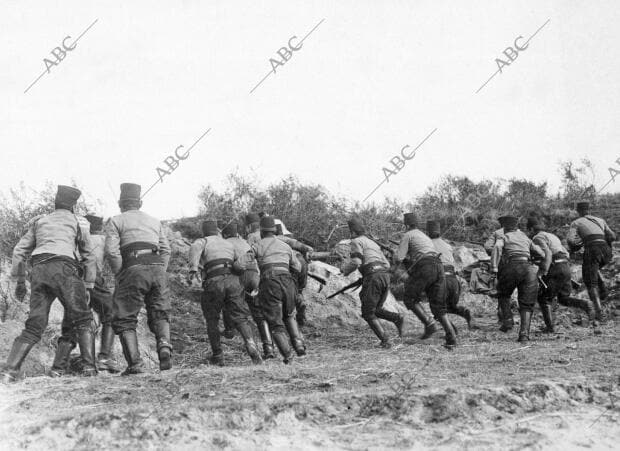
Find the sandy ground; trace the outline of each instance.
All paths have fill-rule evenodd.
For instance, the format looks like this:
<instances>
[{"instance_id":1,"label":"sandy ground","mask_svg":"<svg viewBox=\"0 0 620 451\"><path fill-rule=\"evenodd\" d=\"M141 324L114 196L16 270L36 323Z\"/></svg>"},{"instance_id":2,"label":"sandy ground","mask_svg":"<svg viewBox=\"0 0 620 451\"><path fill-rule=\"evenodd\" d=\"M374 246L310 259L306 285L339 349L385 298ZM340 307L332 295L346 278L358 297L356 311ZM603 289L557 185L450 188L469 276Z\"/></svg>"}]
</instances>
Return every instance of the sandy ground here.
<instances>
[{"instance_id":1,"label":"sandy ground","mask_svg":"<svg viewBox=\"0 0 620 451\"><path fill-rule=\"evenodd\" d=\"M225 341L226 368L209 366L205 360L209 353L204 324L195 301L177 302L173 323L176 367L172 370L129 377L103 374L95 378L66 377L54 380L44 376L44 369L33 368L26 380L0 388L0 448L5 449L297 449L617 449L620 438L620 355L618 351L618 321L611 319L604 325L602 335L594 336L589 329L573 324L574 315L566 315L556 335L546 335L535 332L543 325L538 312L532 326L532 341L524 345L516 343L516 330L505 335L497 330L494 301L488 298L467 296L463 302L473 308L478 329L468 330L461 318L454 318L459 330L460 346L451 352L442 347L442 334L420 341L421 325L409 314L406 336L391 350L383 350L367 327L331 314L323 321L313 321L304 329L310 352L287 367L275 359L255 368L243 353L239 338ZM356 308L356 297L344 296L336 302ZM394 337L396 329L386 326Z\"/></svg>"}]
</instances>

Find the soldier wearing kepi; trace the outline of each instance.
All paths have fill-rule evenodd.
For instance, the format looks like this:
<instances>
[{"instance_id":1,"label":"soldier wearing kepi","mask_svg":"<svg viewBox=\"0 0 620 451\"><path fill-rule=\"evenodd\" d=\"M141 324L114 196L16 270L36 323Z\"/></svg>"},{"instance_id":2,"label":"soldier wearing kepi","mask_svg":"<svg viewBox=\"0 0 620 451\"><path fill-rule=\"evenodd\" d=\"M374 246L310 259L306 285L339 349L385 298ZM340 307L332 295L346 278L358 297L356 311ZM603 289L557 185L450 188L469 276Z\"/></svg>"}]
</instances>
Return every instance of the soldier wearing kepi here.
<instances>
[{"instance_id":1,"label":"soldier wearing kepi","mask_svg":"<svg viewBox=\"0 0 620 451\"><path fill-rule=\"evenodd\" d=\"M307 308L303 294L303 290L307 286L308 272L308 263L307 259L312 255L313 248L287 235L283 234L282 223L276 225L276 234L277 238L283 241L292 248L300 264L301 268L300 272L292 271L292 276L296 283L297 290L296 307L296 319L299 325L303 326L306 320L305 312Z\"/></svg>"},{"instance_id":2,"label":"soldier wearing kepi","mask_svg":"<svg viewBox=\"0 0 620 451\"><path fill-rule=\"evenodd\" d=\"M114 277L110 268L104 258L105 238L103 231L103 218L95 215L85 215L90 224L91 239L96 257L97 271L97 276L94 288L90 297L90 306L98 315L102 326L101 333L100 349L97 358L97 365L99 370L105 370L115 374L120 371L114 359L112 351L115 337L114 331L112 327L113 305Z\"/></svg>"},{"instance_id":3,"label":"soldier wearing kepi","mask_svg":"<svg viewBox=\"0 0 620 451\"><path fill-rule=\"evenodd\" d=\"M23 236L14 249L11 275L13 279L17 279L16 296L22 300L25 293L25 267L28 257L32 260L30 311L23 331L15 340L2 373L2 382L14 382L19 376L22 363L34 345L40 340L47 325L50 307L55 298L59 299L65 310L66 324L58 344L59 352L64 353L64 348L68 349L67 357L74 345L74 339L78 342L83 363L81 374L87 376L96 376L94 337L92 327L92 313L87 303L87 289L92 290L96 276L96 265L87 221L73 213L75 205L81 194L80 190L69 186L59 185L55 200L55 212L36 218L30 222L27 233Z\"/></svg>"},{"instance_id":4,"label":"soldier wearing kepi","mask_svg":"<svg viewBox=\"0 0 620 451\"><path fill-rule=\"evenodd\" d=\"M491 271L498 274L498 296L502 320L501 331L506 332L512 329L514 322L510 308L510 297L516 287L518 294L520 321L519 342L528 341L532 311L537 298L538 289L537 268L531 264L532 252L544 257L542 249L531 241L523 232L518 229L518 218L511 216L504 216L503 221L504 235L495 242L491 260Z\"/></svg>"},{"instance_id":5,"label":"soldier wearing kepi","mask_svg":"<svg viewBox=\"0 0 620 451\"><path fill-rule=\"evenodd\" d=\"M461 285L457 279L454 265L455 263L452 246L443 240L440 236L440 221L427 221L427 234L431 239L436 251L439 252L441 261L444 269L446 282L446 300L447 312L451 314L455 314L465 319L469 328L471 328L471 321L472 319L470 311L466 308L458 305L461 291Z\"/></svg>"},{"instance_id":6,"label":"soldier wearing kepi","mask_svg":"<svg viewBox=\"0 0 620 451\"><path fill-rule=\"evenodd\" d=\"M218 325L221 311L223 309L245 341L245 347L254 364L260 364L262 360L253 338L252 330L249 321L250 312L243 296L243 290L237 274L242 274L246 268L245 256L238 253L234 245L229 241L220 236L216 220L207 220L202 223L203 232L205 236L204 246L200 256L200 260L191 262L190 272L196 271L200 262L202 267L203 293L201 304L203 312L207 325L207 332L212 351L212 356L210 360L213 364L224 365L224 360Z\"/></svg>"},{"instance_id":7,"label":"soldier wearing kepi","mask_svg":"<svg viewBox=\"0 0 620 451\"><path fill-rule=\"evenodd\" d=\"M609 227L604 219L589 214L590 206L588 202L579 202L576 207L580 217L571 223L567 240L569 246L573 252L584 246L582 271L583 281L587 288L589 297L593 304L598 321L603 319L601 300L606 300L608 291L599 271L602 267L611 262L612 256L611 243L616 240L616 235Z\"/></svg>"},{"instance_id":8,"label":"soldier wearing kepi","mask_svg":"<svg viewBox=\"0 0 620 451\"><path fill-rule=\"evenodd\" d=\"M114 311L112 325L115 333L119 335L124 355L128 365L123 375L137 374L144 372L144 363L140 355L136 332L137 318L143 304L146 306L149 328L156 338L160 370L168 370L172 367L171 354L169 312L171 308L166 271L170 256L170 247L159 220L141 211L142 202L140 198L141 186L133 183L124 183L120 185L121 191L119 203L121 214L113 217L107 221L105 229L106 234L105 255L116 278L117 284L113 300Z\"/></svg>"},{"instance_id":9,"label":"soldier wearing kepi","mask_svg":"<svg viewBox=\"0 0 620 451\"><path fill-rule=\"evenodd\" d=\"M253 319L257 325L261 339L264 353L262 357L266 359L275 358L273 343L269 326L258 303L256 294L259 284L259 274L258 265L251 252L251 248L247 241L240 237L237 232L237 223L231 222L222 229L222 235L224 239L233 244L238 255L247 260L245 263L245 268L239 277L241 285L244 291L244 297ZM225 318L227 316L225 311Z\"/></svg>"},{"instance_id":10,"label":"soldier wearing kepi","mask_svg":"<svg viewBox=\"0 0 620 451\"><path fill-rule=\"evenodd\" d=\"M546 231L543 221L533 217L528 219L527 226L528 231L533 235L532 241L543 250L545 256L540 264L539 275L544 284L539 292L538 300L545 324L545 332L554 333L554 325L552 307L552 301L556 296L560 305L581 309L587 313L595 333L600 333L595 317L595 313L592 303L587 300L571 297L572 286L568 252L561 243L560 239L555 235Z\"/></svg>"},{"instance_id":11,"label":"soldier wearing kepi","mask_svg":"<svg viewBox=\"0 0 620 451\"><path fill-rule=\"evenodd\" d=\"M399 336L403 335L404 317L400 314L382 308L389 292L390 282L389 263L377 243L367 237L365 228L360 220L352 217L347 223L351 234L350 255L350 261L343 269L343 274L346 276L358 269L362 275L362 289L360 294L362 317L381 341L381 346L385 348L391 348L392 344L384 330L379 319L383 319L391 322L396 326Z\"/></svg>"},{"instance_id":12,"label":"soldier wearing kepi","mask_svg":"<svg viewBox=\"0 0 620 451\"><path fill-rule=\"evenodd\" d=\"M260 242L261 238L260 229L260 218L258 214L254 213L248 213L245 218L246 229L247 237L247 241L250 246L256 245Z\"/></svg>"},{"instance_id":13,"label":"soldier wearing kepi","mask_svg":"<svg viewBox=\"0 0 620 451\"><path fill-rule=\"evenodd\" d=\"M305 355L306 348L295 318L296 285L291 275L291 269L298 271L301 269L299 263L290 246L275 237L276 231L274 217L264 216L260 221L261 239L259 243L252 246L252 251L259 266L260 273L259 294L259 302L265 317L270 327L274 341L284 359L284 363L290 363L293 357L289 342L289 336L296 352L300 356Z\"/></svg>"},{"instance_id":14,"label":"soldier wearing kepi","mask_svg":"<svg viewBox=\"0 0 620 451\"><path fill-rule=\"evenodd\" d=\"M447 316L445 273L439 255L429 237L417 228L418 220L414 213L405 213L404 222L408 229L402 238L397 252L394 257L397 264L407 259L409 278L406 282L404 296L404 304L425 324L425 332L422 338L428 338L436 329L434 322L426 317L420 304L423 291L427 295L431 311L435 319L440 322L445 332L445 346L450 348L456 345L456 333Z\"/></svg>"}]
</instances>

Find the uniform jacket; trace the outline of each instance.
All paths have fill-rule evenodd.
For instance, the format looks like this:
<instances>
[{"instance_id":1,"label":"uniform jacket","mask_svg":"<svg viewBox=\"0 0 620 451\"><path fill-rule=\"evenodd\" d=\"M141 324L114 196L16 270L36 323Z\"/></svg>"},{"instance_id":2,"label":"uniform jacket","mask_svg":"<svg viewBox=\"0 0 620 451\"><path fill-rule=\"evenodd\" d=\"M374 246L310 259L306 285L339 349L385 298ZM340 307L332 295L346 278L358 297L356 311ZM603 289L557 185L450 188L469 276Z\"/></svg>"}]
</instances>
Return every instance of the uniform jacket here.
<instances>
[{"instance_id":1,"label":"uniform jacket","mask_svg":"<svg viewBox=\"0 0 620 451\"><path fill-rule=\"evenodd\" d=\"M557 260L558 258L567 259L570 257L568 252L561 243L560 239L555 235L549 232L541 231L536 234L532 239L533 242L541 248L545 255L545 259L541 267L545 275L548 271L554 256Z\"/></svg>"},{"instance_id":2,"label":"uniform jacket","mask_svg":"<svg viewBox=\"0 0 620 451\"><path fill-rule=\"evenodd\" d=\"M294 254L293 250L290 246L274 236L270 236L261 239L259 243L251 246L254 255L261 271L264 266L268 264L285 264L289 265L289 268L300 272L302 268L300 263Z\"/></svg>"},{"instance_id":3,"label":"uniform jacket","mask_svg":"<svg viewBox=\"0 0 620 451\"><path fill-rule=\"evenodd\" d=\"M504 232L503 236L497 240L492 252L491 261L491 267L494 272L496 272L498 268L500 260L502 256L509 257L523 257L530 259L533 252L539 256L544 257L545 254L541 248L528 238L526 234L519 230L516 231Z\"/></svg>"},{"instance_id":4,"label":"uniform jacket","mask_svg":"<svg viewBox=\"0 0 620 451\"><path fill-rule=\"evenodd\" d=\"M11 275L20 278L25 277L25 264L30 255L49 254L68 257L82 262L84 269L84 278L87 288L92 288L96 279L96 259L90 234L90 223L84 218L64 209L58 209L50 214L34 218L28 225L28 230L15 247L13 252L12 269Z\"/></svg>"},{"instance_id":5,"label":"uniform jacket","mask_svg":"<svg viewBox=\"0 0 620 451\"><path fill-rule=\"evenodd\" d=\"M165 269L167 268L170 256L170 246L164 232L161 224L159 220L139 210L128 210L109 219L106 223L105 231L106 235L105 248L105 254L113 271L116 275L122 268L121 248L135 242L146 242L157 246L159 253L163 260Z\"/></svg>"},{"instance_id":6,"label":"uniform jacket","mask_svg":"<svg viewBox=\"0 0 620 451\"><path fill-rule=\"evenodd\" d=\"M415 265L419 260L427 254L432 253L437 254L432 241L425 233L418 229L413 229L407 231L402 238L397 253L397 259L399 262L404 260L405 258L409 257L411 267Z\"/></svg>"},{"instance_id":7,"label":"uniform jacket","mask_svg":"<svg viewBox=\"0 0 620 451\"><path fill-rule=\"evenodd\" d=\"M447 265L454 266L455 262L453 254L453 250L452 246L440 238L433 238L432 241L434 247L437 252L439 252L441 261L443 265Z\"/></svg>"},{"instance_id":8,"label":"uniform jacket","mask_svg":"<svg viewBox=\"0 0 620 451\"><path fill-rule=\"evenodd\" d=\"M345 267L343 271L344 275L348 275L354 271L360 266L375 263L379 263L389 268L389 263L378 244L363 234L351 239L350 246L350 253L351 263Z\"/></svg>"},{"instance_id":9,"label":"uniform jacket","mask_svg":"<svg viewBox=\"0 0 620 451\"><path fill-rule=\"evenodd\" d=\"M210 262L221 259L226 259L233 262L233 267L237 270L242 272L245 268L243 265L242 257L234 246L232 242L217 235L213 235L195 241L202 243L202 247L199 252L193 254L190 263L190 270L195 271L199 268L204 268Z\"/></svg>"},{"instance_id":10,"label":"uniform jacket","mask_svg":"<svg viewBox=\"0 0 620 451\"><path fill-rule=\"evenodd\" d=\"M568 244L572 247L578 248L582 246L585 238L590 235L600 235L611 236L614 241L616 237L615 234L609 227L604 219L590 215L586 215L575 220L571 223L567 238Z\"/></svg>"},{"instance_id":11,"label":"uniform jacket","mask_svg":"<svg viewBox=\"0 0 620 451\"><path fill-rule=\"evenodd\" d=\"M489 254L492 252L496 242L498 238L499 238L503 237L504 233L503 227L499 229L495 230L487 239L484 244L484 248Z\"/></svg>"},{"instance_id":12,"label":"uniform jacket","mask_svg":"<svg viewBox=\"0 0 620 451\"><path fill-rule=\"evenodd\" d=\"M237 235L236 237L227 238L228 242L232 243L239 256L240 261L245 270L252 269L258 271L258 265L251 251L251 247L247 241Z\"/></svg>"}]
</instances>

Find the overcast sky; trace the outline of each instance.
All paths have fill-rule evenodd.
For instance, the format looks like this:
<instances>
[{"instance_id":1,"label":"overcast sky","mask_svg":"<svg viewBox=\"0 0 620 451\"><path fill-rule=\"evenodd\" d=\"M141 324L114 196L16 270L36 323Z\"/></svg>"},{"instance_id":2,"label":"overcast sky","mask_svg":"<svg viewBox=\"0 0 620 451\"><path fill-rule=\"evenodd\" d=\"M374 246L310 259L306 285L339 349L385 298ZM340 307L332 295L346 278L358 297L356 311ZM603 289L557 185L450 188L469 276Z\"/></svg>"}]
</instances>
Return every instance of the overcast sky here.
<instances>
[{"instance_id":1,"label":"overcast sky","mask_svg":"<svg viewBox=\"0 0 620 451\"><path fill-rule=\"evenodd\" d=\"M3 1L0 7L0 70L2 171L0 191L24 181L36 189L48 180L61 185L73 179L92 196L107 203L100 214L115 214L120 182L139 182L145 190L157 180L156 168L178 148L179 156L211 128L175 171L163 178L144 199L144 210L165 219L197 213L199 187L208 183L219 187L231 171L258 177L265 185L293 173L305 182L319 182L334 193L362 201L384 178L383 167L407 145L406 155L434 130L410 161L369 199L379 201L387 194L407 201L446 174L466 175L477 181L484 177L523 178L548 182L552 192L559 188L558 161L588 156L597 167L595 184L602 187L609 178L608 169L620 155L620 62L616 56L620 35L620 9L616 1L332 1L88 1ZM276 52L290 42L294 46L318 24L295 53L250 94L250 90L273 69L269 59L282 59ZM507 46L522 45L542 26L519 56L475 93L499 69L496 61ZM56 62L51 50L71 43L94 22L63 60L46 72L45 57ZM611 183L604 192L618 191L620 183ZM25 93L32 81L46 73Z\"/></svg>"}]
</instances>

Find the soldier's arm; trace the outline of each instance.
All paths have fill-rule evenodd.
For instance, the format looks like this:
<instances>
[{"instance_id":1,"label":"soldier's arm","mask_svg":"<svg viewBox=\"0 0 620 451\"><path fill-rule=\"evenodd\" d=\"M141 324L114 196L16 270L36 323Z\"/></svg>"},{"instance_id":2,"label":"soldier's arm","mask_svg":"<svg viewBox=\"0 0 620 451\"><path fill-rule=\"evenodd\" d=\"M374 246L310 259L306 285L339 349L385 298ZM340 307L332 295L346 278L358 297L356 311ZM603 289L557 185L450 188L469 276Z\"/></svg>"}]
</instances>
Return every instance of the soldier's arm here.
<instances>
[{"instance_id":1,"label":"soldier's arm","mask_svg":"<svg viewBox=\"0 0 620 451\"><path fill-rule=\"evenodd\" d=\"M611 239L611 241L616 241L617 237L614 231L612 230L611 229L606 222L606 221L603 220L604 229L604 233L606 237L610 237Z\"/></svg>"},{"instance_id":2,"label":"soldier's arm","mask_svg":"<svg viewBox=\"0 0 620 451\"><path fill-rule=\"evenodd\" d=\"M97 274L97 266L96 255L93 243L91 239L89 228L90 228L88 221L83 218L78 218L79 235L78 244L78 249L83 260L82 264L84 269L84 280L86 288L90 289L94 288Z\"/></svg>"},{"instance_id":3,"label":"soldier's arm","mask_svg":"<svg viewBox=\"0 0 620 451\"><path fill-rule=\"evenodd\" d=\"M14 248L12 256L12 263L11 276L21 282L25 281L26 270L25 272L26 262L35 248L36 246L36 241L34 227L34 221L28 228L27 232L22 237Z\"/></svg>"},{"instance_id":4,"label":"soldier's arm","mask_svg":"<svg viewBox=\"0 0 620 451\"><path fill-rule=\"evenodd\" d=\"M501 239L497 239L491 253L491 273L497 273L500 260L502 255L504 244L504 240L500 238Z\"/></svg>"},{"instance_id":5,"label":"soldier's arm","mask_svg":"<svg viewBox=\"0 0 620 451\"><path fill-rule=\"evenodd\" d=\"M105 241L104 254L110 265L112 271L116 275L122 270L122 258L120 250L120 236L116 225L111 218L106 222L105 229L105 234L106 238Z\"/></svg>"},{"instance_id":6,"label":"soldier's arm","mask_svg":"<svg viewBox=\"0 0 620 451\"><path fill-rule=\"evenodd\" d=\"M289 245L292 249L304 254L305 254L313 249L312 248L297 240L296 239L284 236L279 236L285 243Z\"/></svg>"},{"instance_id":7,"label":"soldier's arm","mask_svg":"<svg viewBox=\"0 0 620 451\"><path fill-rule=\"evenodd\" d=\"M204 245L204 238L199 238L192 243L189 250L188 260L189 264L189 272L198 272L201 268L200 259Z\"/></svg>"},{"instance_id":8,"label":"soldier's arm","mask_svg":"<svg viewBox=\"0 0 620 451\"><path fill-rule=\"evenodd\" d=\"M487 239L484 244L484 248L488 254L491 254L495 245L496 239L495 233L492 233Z\"/></svg>"},{"instance_id":9,"label":"soldier's arm","mask_svg":"<svg viewBox=\"0 0 620 451\"><path fill-rule=\"evenodd\" d=\"M547 275L552 262L552 253L550 249L542 238L534 238L533 245L538 245L541 250L543 251L544 255L544 259L540 267L541 271L543 275Z\"/></svg>"},{"instance_id":10,"label":"soldier's arm","mask_svg":"<svg viewBox=\"0 0 620 451\"><path fill-rule=\"evenodd\" d=\"M297 257L293 251L291 247L289 254L290 256L289 263L291 270L299 272L301 272L302 268L301 264Z\"/></svg>"},{"instance_id":11,"label":"soldier's arm","mask_svg":"<svg viewBox=\"0 0 620 451\"><path fill-rule=\"evenodd\" d=\"M346 264L342 270L343 275L347 276L357 270L359 266L363 263L363 250L360 245L356 240L351 240L350 249L350 261Z\"/></svg>"},{"instance_id":12,"label":"soldier's arm","mask_svg":"<svg viewBox=\"0 0 620 451\"><path fill-rule=\"evenodd\" d=\"M394 255L394 263L399 264L408 257L409 249L409 239L407 235L404 235L401 240L397 251Z\"/></svg>"}]
</instances>

